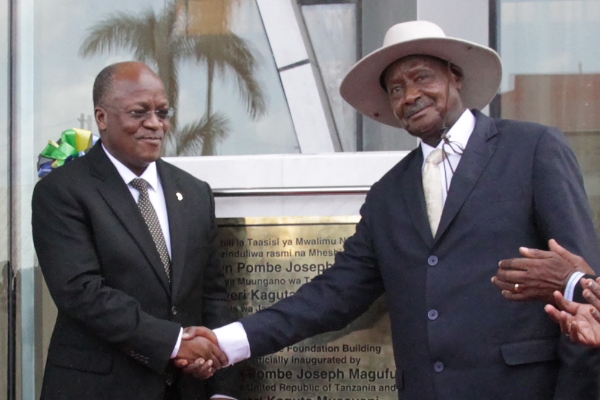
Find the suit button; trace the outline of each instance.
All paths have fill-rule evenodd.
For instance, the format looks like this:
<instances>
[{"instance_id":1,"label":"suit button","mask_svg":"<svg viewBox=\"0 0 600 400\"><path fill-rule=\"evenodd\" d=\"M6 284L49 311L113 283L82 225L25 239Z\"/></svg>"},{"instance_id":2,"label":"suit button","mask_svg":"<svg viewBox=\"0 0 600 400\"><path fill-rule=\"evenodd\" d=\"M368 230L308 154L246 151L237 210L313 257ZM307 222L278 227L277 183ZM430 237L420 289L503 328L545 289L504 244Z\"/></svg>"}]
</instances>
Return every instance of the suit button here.
<instances>
[{"instance_id":1,"label":"suit button","mask_svg":"<svg viewBox=\"0 0 600 400\"><path fill-rule=\"evenodd\" d=\"M177 308L174 306L172 306L171 311L172 315L177 315Z\"/></svg>"},{"instance_id":2,"label":"suit button","mask_svg":"<svg viewBox=\"0 0 600 400\"><path fill-rule=\"evenodd\" d=\"M438 258L435 256L433 255L428 258L428 263L430 266L434 266L437 265L438 261Z\"/></svg>"},{"instance_id":3,"label":"suit button","mask_svg":"<svg viewBox=\"0 0 600 400\"><path fill-rule=\"evenodd\" d=\"M442 372L444 369L444 365L443 363L438 361L434 363L434 368L435 372Z\"/></svg>"},{"instance_id":4,"label":"suit button","mask_svg":"<svg viewBox=\"0 0 600 400\"><path fill-rule=\"evenodd\" d=\"M433 309L428 312L428 318L433 321L434 319L435 321L438 317L438 313L437 310Z\"/></svg>"}]
</instances>

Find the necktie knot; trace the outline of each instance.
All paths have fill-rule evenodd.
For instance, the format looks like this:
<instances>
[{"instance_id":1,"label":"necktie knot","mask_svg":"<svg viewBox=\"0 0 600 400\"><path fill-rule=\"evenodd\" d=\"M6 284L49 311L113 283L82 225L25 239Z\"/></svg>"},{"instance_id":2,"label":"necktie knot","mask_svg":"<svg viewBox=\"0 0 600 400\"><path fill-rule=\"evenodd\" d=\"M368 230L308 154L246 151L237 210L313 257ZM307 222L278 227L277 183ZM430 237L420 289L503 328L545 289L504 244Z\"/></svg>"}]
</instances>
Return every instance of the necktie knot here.
<instances>
[{"instance_id":1,"label":"necktie knot","mask_svg":"<svg viewBox=\"0 0 600 400\"><path fill-rule=\"evenodd\" d=\"M130 182L131 186L138 190L139 192L143 192L143 191L147 192L149 184L147 181L141 178L135 178Z\"/></svg>"},{"instance_id":2,"label":"necktie knot","mask_svg":"<svg viewBox=\"0 0 600 400\"><path fill-rule=\"evenodd\" d=\"M430 163L434 165L438 165L444 158L444 154L442 150L440 149L435 149L428 155L426 159L426 163Z\"/></svg>"}]
</instances>

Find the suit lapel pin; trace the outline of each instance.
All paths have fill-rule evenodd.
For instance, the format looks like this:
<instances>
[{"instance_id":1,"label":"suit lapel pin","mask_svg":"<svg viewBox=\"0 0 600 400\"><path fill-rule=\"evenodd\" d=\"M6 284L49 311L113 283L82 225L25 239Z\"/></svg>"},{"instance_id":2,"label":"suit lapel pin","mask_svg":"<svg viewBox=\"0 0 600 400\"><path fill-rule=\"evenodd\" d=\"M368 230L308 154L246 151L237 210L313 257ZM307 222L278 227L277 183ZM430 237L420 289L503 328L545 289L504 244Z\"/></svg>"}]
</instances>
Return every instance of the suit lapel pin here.
<instances>
[{"instance_id":1,"label":"suit lapel pin","mask_svg":"<svg viewBox=\"0 0 600 400\"><path fill-rule=\"evenodd\" d=\"M183 198L183 197L181 193L179 192L177 192L176 195L177 198L180 202Z\"/></svg>"}]
</instances>

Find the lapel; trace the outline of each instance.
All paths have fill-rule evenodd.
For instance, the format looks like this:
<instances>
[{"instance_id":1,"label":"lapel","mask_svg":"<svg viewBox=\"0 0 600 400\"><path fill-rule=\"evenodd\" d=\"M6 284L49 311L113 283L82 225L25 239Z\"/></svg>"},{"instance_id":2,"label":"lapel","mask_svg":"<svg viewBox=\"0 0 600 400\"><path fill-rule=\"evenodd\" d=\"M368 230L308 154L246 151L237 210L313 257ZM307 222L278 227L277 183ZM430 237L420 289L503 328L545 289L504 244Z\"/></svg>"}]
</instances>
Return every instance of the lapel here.
<instances>
[{"instance_id":1,"label":"lapel","mask_svg":"<svg viewBox=\"0 0 600 400\"><path fill-rule=\"evenodd\" d=\"M181 187L178 177L162 160L157 160L157 169L161 182L165 199L169 221L169 227L171 247L172 263L172 283L172 297L176 298L184 274L186 249L188 236L187 223L185 208L185 192Z\"/></svg>"},{"instance_id":2,"label":"lapel","mask_svg":"<svg viewBox=\"0 0 600 400\"><path fill-rule=\"evenodd\" d=\"M477 111L473 110L476 120L475 128L469 139L464 153L454 174L442 214L440 222L434 242L440 238L449 226L473 189L496 149L497 144L495 138L497 131L495 125L491 119Z\"/></svg>"},{"instance_id":3,"label":"lapel","mask_svg":"<svg viewBox=\"0 0 600 400\"><path fill-rule=\"evenodd\" d=\"M158 278L167 292L170 293L170 287L159 255L149 230L140 212L136 203L127 186L112 163L108 158L101 147L100 141L88 152L85 158L90 162L90 169L92 176L100 180L97 188L100 195L112 210L133 239L137 244L154 270Z\"/></svg>"},{"instance_id":4,"label":"lapel","mask_svg":"<svg viewBox=\"0 0 600 400\"><path fill-rule=\"evenodd\" d=\"M428 220L425 200L422 183L422 174L423 154L420 146L414 150L412 160L409 160L405 173L402 176L399 188L402 188L402 194L410 216L418 232L424 241L428 246L432 246L433 240Z\"/></svg>"}]
</instances>

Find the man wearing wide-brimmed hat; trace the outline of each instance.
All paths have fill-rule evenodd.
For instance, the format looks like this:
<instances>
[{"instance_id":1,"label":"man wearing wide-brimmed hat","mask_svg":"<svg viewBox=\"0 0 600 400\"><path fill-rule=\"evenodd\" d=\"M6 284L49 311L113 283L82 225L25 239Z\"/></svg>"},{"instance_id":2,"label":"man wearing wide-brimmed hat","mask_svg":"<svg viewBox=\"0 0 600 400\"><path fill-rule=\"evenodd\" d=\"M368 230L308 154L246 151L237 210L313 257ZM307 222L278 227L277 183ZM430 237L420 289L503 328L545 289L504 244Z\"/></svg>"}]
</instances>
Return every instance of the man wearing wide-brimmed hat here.
<instances>
[{"instance_id":1,"label":"man wearing wide-brimmed hat","mask_svg":"<svg viewBox=\"0 0 600 400\"><path fill-rule=\"evenodd\" d=\"M595 232L577 161L559 130L531 123L490 119L479 111L491 101L498 89L501 77L501 63L495 51L471 42L447 37L438 26L423 20L398 24L388 31L383 47L357 62L341 84L341 95L358 111L382 123L406 129L408 133L421 139L420 145L373 185L361 210L361 220L354 235L346 241L344 251L337 254L335 265L303 287L293 296L217 332L219 342L231 361L267 354L317 333L342 328L365 311L374 300L385 293L391 320L398 398L411 400L568 399L598 399L598 374L593 371L592 352L561 340L560 328L547 317L540 302L508 302L489 280L495 275L499 260L517 256L519 246L540 247L553 237L566 247L592 261L600 261ZM248 337L239 354L231 350L228 334L237 329Z\"/></svg>"}]
</instances>

